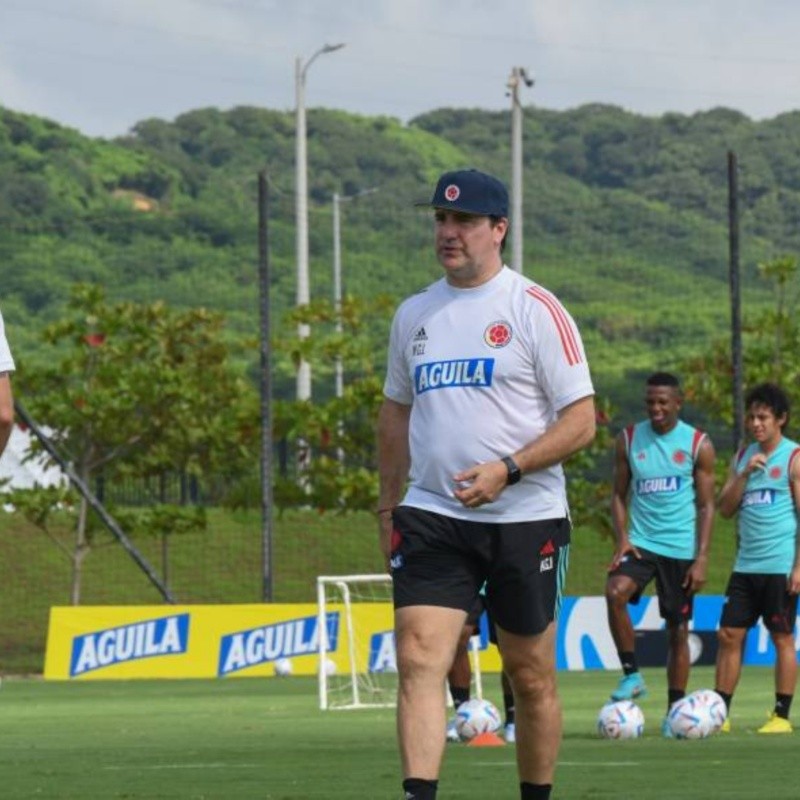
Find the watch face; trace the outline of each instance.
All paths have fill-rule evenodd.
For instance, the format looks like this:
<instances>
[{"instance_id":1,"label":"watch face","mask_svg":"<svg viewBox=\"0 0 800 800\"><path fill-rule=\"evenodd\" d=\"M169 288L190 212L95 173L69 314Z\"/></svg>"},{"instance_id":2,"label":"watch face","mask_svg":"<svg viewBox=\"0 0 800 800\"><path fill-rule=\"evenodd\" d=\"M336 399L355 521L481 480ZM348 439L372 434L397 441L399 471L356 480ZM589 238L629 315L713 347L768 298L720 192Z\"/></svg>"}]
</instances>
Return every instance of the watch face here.
<instances>
[{"instance_id":1,"label":"watch face","mask_svg":"<svg viewBox=\"0 0 800 800\"><path fill-rule=\"evenodd\" d=\"M511 457L504 457L502 460L507 469L507 485L512 485L518 482L521 477L521 472L519 467Z\"/></svg>"}]
</instances>

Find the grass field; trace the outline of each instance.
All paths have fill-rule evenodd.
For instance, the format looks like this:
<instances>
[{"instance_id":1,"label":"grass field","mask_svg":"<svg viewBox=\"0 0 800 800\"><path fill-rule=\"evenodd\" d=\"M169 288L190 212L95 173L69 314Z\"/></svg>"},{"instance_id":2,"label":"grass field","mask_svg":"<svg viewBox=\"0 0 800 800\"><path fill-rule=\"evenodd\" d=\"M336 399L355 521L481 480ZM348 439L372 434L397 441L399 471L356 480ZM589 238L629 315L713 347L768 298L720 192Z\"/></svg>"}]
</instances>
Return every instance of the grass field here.
<instances>
[{"instance_id":1,"label":"grass field","mask_svg":"<svg viewBox=\"0 0 800 800\"><path fill-rule=\"evenodd\" d=\"M269 800L398 800L400 795L393 711L324 712L318 711L315 680L299 677L282 679L50 683L20 679L6 680L0 693L0 795L4 798L102 799ZM560 673L566 730L553 798L593 800L628 797L640 800L791 799L800 797L800 761L797 757L798 735L771 737L754 734L772 704L772 671L762 668L746 668L733 706L732 733L701 741L662 740L658 732L665 701L664 670L645 670L652 694L641 703L647 719L644 739L624 742L599 740L593 730L597 711L618 677L610 672ZM516 800L518 791L512 747L475 748L448 744L440 785L440 798ZM713 686L712 668L696 668L689 688ZM486 677L487 695L499 705L496 674Z\"/></svg>"}]
</instances>

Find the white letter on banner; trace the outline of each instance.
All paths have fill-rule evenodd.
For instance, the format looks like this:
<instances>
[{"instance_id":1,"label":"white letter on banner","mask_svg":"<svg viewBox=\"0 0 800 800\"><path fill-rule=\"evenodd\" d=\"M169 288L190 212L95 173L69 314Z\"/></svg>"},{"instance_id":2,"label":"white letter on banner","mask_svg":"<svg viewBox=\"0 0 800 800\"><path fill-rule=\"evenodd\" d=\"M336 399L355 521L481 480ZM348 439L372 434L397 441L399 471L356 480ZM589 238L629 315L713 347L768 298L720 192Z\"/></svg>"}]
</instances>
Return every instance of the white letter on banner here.
<instances>
[{"instance_id":1,"label":"white letter on banner","mask_svg":"<svg viewBox=\"0 0 800 800\"><path fill-rule=\"evenodd\" d=\"M97 659L100 666L106 666L114 662L114 650L116 635L115 630L108 630L100 634L97 641Z\"/></svg>"},{"instance_id":2,"label":"white letter on banner","mask_svg":"<svg viewBox=\"0 0 800 800\"><path fill-rule=\"evenodd\" d=\"M370 670L374 672L397 672L396 655L394 637L392 633L386 633L378 636L379 642L379 646L375 654L373 662L370 666Z\"/></svg>"},{"instance_id":3,"label":"white letter on banner","mask_svg":"<svg viewBox=\"0 0 800 800\"><path fill-rule=\"evenodd\" d=\"M83 636L81 651L74 670L74 674L79 674L85 671L93 669L97 667L96 641L93 635Z\"/></svg>"},{"instance_id":4,"label":"white letter on banner","mask_svg":"<svg viewBox=\"0 0 800 800\"><path fill-rule=\"evenodd\" d=\"M178 620L174 617L170 617L166 619L165 628L161 644L161 653L164 654L170 652L181 653L181 648L180 633L178 627Z\"/></svg>"},{"instance_id":5,"label":"white letter on banner","mask_svg":"<svg viewBox=\"0 0 800 800\"><path fill-rule=\"evenodd\" d=\"M161 652L158 644L155 640L156 626L154 621L149 621L144 623L146 628L145 635L145 647L144 656L150 656L157 655Z\"/></svg>"},{"instance_id":6,"label":"white letter on banner","mask_svg":"<svg viewBox=\"0 0 800 800\"><path fill-rule=\"evenodd\" d=\"M230 646L226 660L220 674L226 674L237 669L241 669L247 665L244 649L243 635L240 632L231 636L230 642Z\"/></svg>"},{"instance_id":7,"label":"white letter on banner","mask_svg":"<svg viewBox=\"0 0 800 800\"><path fill-rule=\"evenodd\" d=\"M250 632L247 636L245 643L245 656L246 664L252 665L260 662L263 658L265 633L264 629L257 629Z\"/></svg>"}]
</instances>

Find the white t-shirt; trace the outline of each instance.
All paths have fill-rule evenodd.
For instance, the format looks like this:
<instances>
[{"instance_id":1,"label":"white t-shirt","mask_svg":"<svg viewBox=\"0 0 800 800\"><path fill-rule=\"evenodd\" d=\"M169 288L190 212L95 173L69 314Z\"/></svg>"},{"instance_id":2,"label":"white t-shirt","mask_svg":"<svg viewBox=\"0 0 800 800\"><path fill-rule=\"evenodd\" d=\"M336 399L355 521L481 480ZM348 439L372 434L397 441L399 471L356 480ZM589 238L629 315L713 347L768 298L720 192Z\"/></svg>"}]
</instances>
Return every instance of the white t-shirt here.
<instances>
[{"instance_id":1,"label":"white t-shirt","mask_svg":"<svg viewBox=\"0 0 800 800\"><path fill-rule=\"evenodd\" d=\"M476 288L460 289L450 286L444 278L403 302L395 315L390 338L385 395L392 400L412 407L410 421L411 475L404 504L463 519L497 522L514 522L563 517L568 514L564 475L560 464L524 475L519 483L505 488L496 501L472 510L463 506L453 495L453 475L466 468L512 454L540 436L556 419L557 411L594 392L581 338L573 320L553 294L505 266L492 280Z\"/></svg>"},{"instance_id":2,"label":"white t-shirt","mask_svg":"<svg viewBox=\"0 0 800 800\"><path fill-rule=\"evenodd\" d=\"M2 313L0 313L0 373L15 371L15 366L8 343L6 338Z\"/></svg>"}]
</instances>

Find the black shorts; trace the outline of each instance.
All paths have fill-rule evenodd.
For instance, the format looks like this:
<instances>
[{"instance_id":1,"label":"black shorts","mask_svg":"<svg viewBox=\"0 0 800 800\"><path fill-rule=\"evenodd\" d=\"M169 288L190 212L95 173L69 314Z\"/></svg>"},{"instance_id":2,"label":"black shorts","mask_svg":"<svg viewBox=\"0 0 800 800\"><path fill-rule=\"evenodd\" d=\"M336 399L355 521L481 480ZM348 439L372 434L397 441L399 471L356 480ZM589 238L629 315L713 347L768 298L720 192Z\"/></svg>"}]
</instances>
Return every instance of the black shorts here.
<instances>
[{"instance_id":1,"label":"black shorts","mask_svg":"<svg viewBox=\"0 0 800 800\"><path fill-rule=\"evenodd\" d=\"M720 627L747 628L753 627L761 616L767 630L778 633L790 633L794 630L798 601L797 595L789 594L787 590L787 576L780 574L757 574L733 572L726 588L724 603L720 621Z\"/></svg>"},{"instance_id":2,"label":"black shorts","mask_svg":"<svg viewBox=\"0 0 800 800\"><path fill-rule=\"evenodd\" d=\"M693 595L687 592L682 585L687 572L694 560L679 559L662 556L637 546L641 558L636 559L632 553L614 570L609 573L609 577L620 575L631 578L639 588L629 602L634 604L638 603L646 586L655 578L659 604L660 616L669 623L678 624L691 620L693 612Z\"/></svg>"},{"instance_id":3,"label":"black shorts","mask_svg":"<svg viewBox=\"0 0 800 800\"><path fill-rule=\"evenodd\" d=\"M486 585L486 606L498 627L518 635L534 635L542 632L558 615L569 556L570 524L567 518L514 523L490 523L461 520L407 506L394 509L391 562L395 608L424 605L461 609L469 613L485 581Z\"/></svg>"},{"instance_id":4,"label":"black shorts","mask_svg":"<svg viewBox=\"0 0 800 800\"><path fill-rule=\"evenodd\" d=\"M483 595L479 594L468 614L465 624L473 629L473 635L477 634L480 628L480 619L485 609L485 600Z\"/></svg>"}]
</instances>

